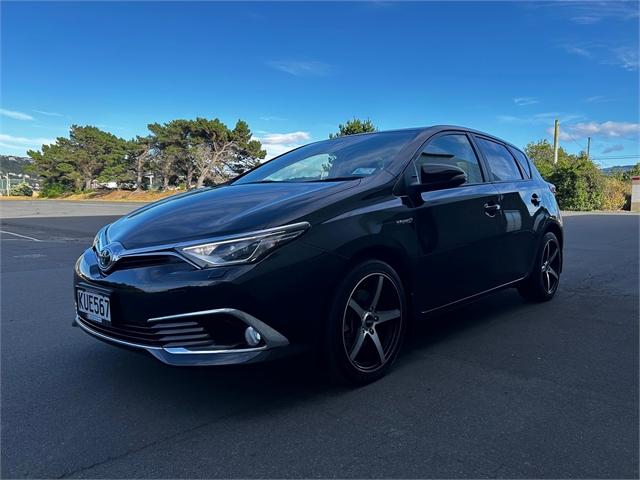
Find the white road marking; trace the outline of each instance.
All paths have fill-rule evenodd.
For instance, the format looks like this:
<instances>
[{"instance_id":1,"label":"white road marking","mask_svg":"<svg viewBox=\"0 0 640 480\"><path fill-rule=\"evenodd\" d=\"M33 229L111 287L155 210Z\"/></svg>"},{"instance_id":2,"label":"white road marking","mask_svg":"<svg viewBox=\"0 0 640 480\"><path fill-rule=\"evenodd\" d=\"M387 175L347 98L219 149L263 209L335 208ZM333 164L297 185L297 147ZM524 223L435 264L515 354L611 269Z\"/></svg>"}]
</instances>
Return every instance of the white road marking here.
<instances>
[{"instance_id":1,"label":"white road marking","mask_svg":"<svg viewBox=\"0 0 640 480\"><path fill-rule=\"evenodd\" d=\"M2 233L16 236L22 238L30 240L37 242L40 242L43 241L36 238L27 236L15 233L2 230L0 230L0 233Z\"/></svg>"}]
</instances>

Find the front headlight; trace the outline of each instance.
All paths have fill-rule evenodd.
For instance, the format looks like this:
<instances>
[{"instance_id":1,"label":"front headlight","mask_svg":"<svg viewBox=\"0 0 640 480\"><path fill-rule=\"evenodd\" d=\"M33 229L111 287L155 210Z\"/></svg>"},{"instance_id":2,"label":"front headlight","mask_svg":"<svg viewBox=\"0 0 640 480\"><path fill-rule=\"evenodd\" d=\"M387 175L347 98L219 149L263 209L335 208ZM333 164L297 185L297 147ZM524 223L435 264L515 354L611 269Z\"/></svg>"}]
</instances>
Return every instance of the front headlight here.
<instances>
[{"instance_id":1,"label":"front headlight","mask_svg":"<svg viewBox=\"0 0 640 480\"><path fill-rule=\"evenodd\" d=\"M295 224L253 232L244 235L193 245L177 247L177 250L201 268L209 267L235 265L257 261L269 252L304 233L311 226L307 221Z\"/></svg>"}]
</instances>

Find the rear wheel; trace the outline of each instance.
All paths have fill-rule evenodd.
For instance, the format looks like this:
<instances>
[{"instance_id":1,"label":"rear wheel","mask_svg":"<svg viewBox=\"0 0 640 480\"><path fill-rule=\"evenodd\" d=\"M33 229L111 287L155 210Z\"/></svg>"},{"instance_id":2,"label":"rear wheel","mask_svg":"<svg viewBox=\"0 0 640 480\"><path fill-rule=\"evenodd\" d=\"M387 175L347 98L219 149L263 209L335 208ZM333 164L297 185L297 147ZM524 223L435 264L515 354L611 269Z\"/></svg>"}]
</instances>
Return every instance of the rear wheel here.
<instances>
[{"instance_id":1,"label":"rear wheel","mask_svg":"<svg viewBox=\"0 0 640 480\"><path fill-rule=\"evenodd\" d=\"M559 285L562 262L562 252L557 237L551 232L547 232L542 238L539 250L537 252L533 270L527 279L524 280L518 287L520 294L526 299L534 301L549 301L555 294Z\"/></svg>"},{"instance_id":2,"label":"rear wheel","mask_svg":"<svg viewBox=\"0 0 640 480\"><path fill-rule=\"evenodd\" d=\"M351 383L363 384L373 381L383 376L392 366L400 350L406 322L405 294L399 276L387 263L371 260L363 263L354 268L338 288L329 320L328 353L328 361L334 378Z\"/></svg>"}]
</instances>

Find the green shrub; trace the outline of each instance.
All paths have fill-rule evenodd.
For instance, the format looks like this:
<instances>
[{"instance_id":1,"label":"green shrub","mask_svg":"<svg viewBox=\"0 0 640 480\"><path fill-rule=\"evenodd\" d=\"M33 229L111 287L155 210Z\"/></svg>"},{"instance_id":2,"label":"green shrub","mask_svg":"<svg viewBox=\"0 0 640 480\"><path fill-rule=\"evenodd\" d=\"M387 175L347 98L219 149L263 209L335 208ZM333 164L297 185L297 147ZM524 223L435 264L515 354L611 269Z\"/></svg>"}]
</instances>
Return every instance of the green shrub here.
<instances>
[{"instance_id":1,"label":"green shrub","mask_svg":"<svg viewBox=\"0 0 640 480\"><path fill-rule=\"evenodd\" d=\"M29 197L33 195L33 190L31 186L25 182L20 183L14 186L10 189L10 195L13 196L29 196Z\"/></svg>"},{"instance_id":2,"label":"green shrub","mask_svg":"<svg viewBox=\"0 0 640 480\"><path fill-rule=\"evenodd\" d=\"M40 196L47 198L53 198L58 197L68 192L68 189L63 185L55 183L50 184L45 184L40 192Z\"/></svg>"},{"instance_id":3,"label":"green shrub","mask_svg":"<svg viewBox=\"0 0 640 480\"><path fill-rule=\"evenodd\" d=\"M604 175L593 162L584 157L578 157L574 159L565 159L559 160L553 171L549 176L549 181L556 186L558 203L562 209L586 211L601 209L604 201L604 186L605 182Z\"/></svg>"},{"instance_id":4,"label":"green shrub","mask_svg":"<svg viewBox=\"0 0 640 480\"><path fill-rule=\"evenodd\" d=\"M597 165L582 152L578 155L570 154L560 147L558 154L558 162L553 164L553 147L544 139L543 141L527 145L526 152L533 161L541 174L546 180L554 184L557 192L556 197L561 208L565 210L578 210L587 211L605 208L605 186L606 178Z\"/></svg>"},{"instance_id":5,"label":"green shrub","mask_svg":"<svg viewBox=\"0 0 640 480\"><path fill-rule=\"evenodd\" d=\"M628 203L630 203L631 182L612 176L605 176L604 178L603 201L601 207L604 210L620 210L629 209Z\"/></svg>"}]
</instances>

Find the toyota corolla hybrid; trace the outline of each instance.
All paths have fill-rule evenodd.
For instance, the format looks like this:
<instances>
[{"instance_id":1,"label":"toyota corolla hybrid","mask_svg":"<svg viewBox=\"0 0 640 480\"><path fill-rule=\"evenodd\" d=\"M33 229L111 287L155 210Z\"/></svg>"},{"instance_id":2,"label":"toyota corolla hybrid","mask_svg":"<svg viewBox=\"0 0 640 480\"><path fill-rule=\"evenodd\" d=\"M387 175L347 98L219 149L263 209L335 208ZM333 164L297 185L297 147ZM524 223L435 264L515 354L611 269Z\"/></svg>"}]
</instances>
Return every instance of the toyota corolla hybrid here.
<instances>
[{"instance_id":1,"label":"toyota corolla hybrid","mask_svg":"<svg viewBox=\"0 0 640 480\"><path fill-rule=\"evenodd\" d=\"M347 136L309 144L282 155L222 185L192 191L142 207L99 231L92 247L84 252L75 265L76 324L90 335L115 345L146 351L170 365L215 365L253 362L314 348L323 353L327 370L340 379L359 384L375 380L388 371L400 351L408 320L426 317L438 309L455 306L503 288L516 287L526 300L549 301L557 290L562 269L563 234L560 213L553 192L521 149L493 136L461 127L438 126Z\"/></svg>"}]
</instances>

